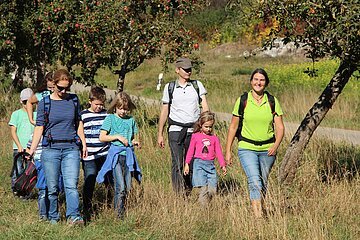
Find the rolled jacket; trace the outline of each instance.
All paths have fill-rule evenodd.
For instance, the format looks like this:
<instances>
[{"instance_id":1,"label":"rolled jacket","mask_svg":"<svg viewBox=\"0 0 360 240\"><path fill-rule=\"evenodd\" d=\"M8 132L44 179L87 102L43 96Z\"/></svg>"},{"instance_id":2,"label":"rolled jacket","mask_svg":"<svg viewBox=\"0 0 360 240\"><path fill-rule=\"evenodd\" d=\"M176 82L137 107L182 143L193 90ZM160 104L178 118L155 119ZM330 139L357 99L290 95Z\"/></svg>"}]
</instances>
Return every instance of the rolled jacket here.
<instances>
[{"instance_id":1,"label":"rolled jacket","mask_svg":"<svg viewBox=\"0 0 360 240\"><path fill-rule=\"evenodd\" d=\"M134 147L130 147L118 146L111 144L110 148L109 149L107 157L105 161L96 178L97 183L102 183L104 182L106 173L114 169L117 162L119 156L121 152L126 152L126 164L129 169L129 171L133 173L132 175L140 184L142 177L141 171L136 157L136 156L134 152Z\"/></svg>"}]
</instances>

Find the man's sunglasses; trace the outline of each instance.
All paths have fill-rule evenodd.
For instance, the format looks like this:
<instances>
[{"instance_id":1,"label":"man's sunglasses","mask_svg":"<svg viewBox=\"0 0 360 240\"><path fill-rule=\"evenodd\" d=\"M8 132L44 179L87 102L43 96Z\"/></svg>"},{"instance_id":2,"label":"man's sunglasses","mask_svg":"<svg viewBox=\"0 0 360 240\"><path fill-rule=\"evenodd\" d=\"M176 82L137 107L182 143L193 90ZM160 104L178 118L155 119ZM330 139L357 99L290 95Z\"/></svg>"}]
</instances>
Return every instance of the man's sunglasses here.
<instances>
[{"instance_id":1,"label":"man's sunglasses","mask_svg":"<svg viewBox=\"0 0 360 240\"><path fill-rule=\"evenodd\" d=\"M69 91L70 90L70 86L66 87L61 87L63 86L56 85L56 88L59 89L57 90L61 92L65 90L65 91Z\"/></svg>"},{"instance_id":2,"label":"man's sunglasses","mask_svg":"<svg viewBox=\"0 0 360 240\"><path fill-rule=\"evenodd\" d=\"M188 73L192 72L192 68L186 68L188 69L182 68L184 72L185 71L187 73Z\"/></svg>"}]
</instances>

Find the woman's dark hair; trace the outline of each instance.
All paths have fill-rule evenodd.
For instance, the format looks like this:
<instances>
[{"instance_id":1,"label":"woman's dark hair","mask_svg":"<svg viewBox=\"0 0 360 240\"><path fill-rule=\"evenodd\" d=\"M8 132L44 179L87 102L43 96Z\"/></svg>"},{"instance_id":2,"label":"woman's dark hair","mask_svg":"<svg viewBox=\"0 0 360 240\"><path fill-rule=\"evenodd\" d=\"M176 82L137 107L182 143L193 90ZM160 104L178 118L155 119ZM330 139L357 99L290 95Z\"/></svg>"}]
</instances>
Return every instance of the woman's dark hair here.
<instances>
[{"instance_id":1,"label":"woman's dark hair","mask_svg":"<svg viewBox=\"0 0 360 240\"><path fill-rule=\"evenodd\" d=\"M254 70L251 75L250 80L251 81L256 73L262 74L265 78L265 83L266 85L264 86L268 86L269 82L269 78L266 71L265 70L261 68L258 68Z\"/></svg>"},{"instance_id":2,"label":"woman's dark hair","mask_svg":"<svg viewBox=\"0 0 360 240\"><path fill-rule=\"evenodd\" d=\"M73 81L73 79L69 72L65 69L59 69L54 72L53 77L54 84L56 84L61 81L67 81L69 84L69 88L72 85Z\"/></svg>"},{"instance_id":3,"label":"woman's dark hair","mask_svg":"<svg viewBox=\"0 0 360 240\"><path fill-rule=\"evenodd\" d=\"M46 90L47 90L47 82L50 81L52 82L53 80L53 76L54 72L53 71L49 71L51 72L48 72L45 76L43 80L38 87L37 86L36 92L42 92Z\"/></svg>"}]
</instances>

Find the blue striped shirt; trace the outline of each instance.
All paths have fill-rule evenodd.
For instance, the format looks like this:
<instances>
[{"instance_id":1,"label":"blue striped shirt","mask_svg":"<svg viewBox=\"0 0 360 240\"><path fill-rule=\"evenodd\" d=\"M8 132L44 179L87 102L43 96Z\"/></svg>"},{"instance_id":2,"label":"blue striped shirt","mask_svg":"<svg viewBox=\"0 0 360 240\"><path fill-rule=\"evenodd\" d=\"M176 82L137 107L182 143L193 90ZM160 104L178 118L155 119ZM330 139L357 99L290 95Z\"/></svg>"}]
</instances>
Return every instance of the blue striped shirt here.
<instances>
[{"instance_id":1,"label":"blue striped shirt","mask_svg":"<svg viewBox=\"0 0 360 240\"><path fill-rule=\"evenodd\" d=\"M38 107L36 123L36 126L45 126L44 133L44 139L43 143L49 141L49 136L50 134L53 140L75 140L77 134L75 121L76 117L75 114L80 114L80 103L75 111L75 104L71 97L69 93L66 99L58 100L54 100L50 98L50 107L48 119L49 121L46 125L45 121L44 110L44 98L39 102ZM51 143L50 147L60 149L78 147L75 142L61 142L57 143ZM43 144L43 148L47 145ZM77 119L80 120L79 116Z\"/></svg>"},{"instance_id":2,"label":"blue striped shirt","mask_svg":"<svg viewBox=\"0 0 360 240\"><path fill-rule=\"evenodd\" d=\"M107 143L100 142L99 138L100 132L101 127L107 115L106 110L102 110L102 111L98 113L92 112L87 109L80 113L81 120L84 126L84 131L88 153L88 157L82 160L93 160L101 157L108 154L109 144Z\"/></svg>"}]
</instances>

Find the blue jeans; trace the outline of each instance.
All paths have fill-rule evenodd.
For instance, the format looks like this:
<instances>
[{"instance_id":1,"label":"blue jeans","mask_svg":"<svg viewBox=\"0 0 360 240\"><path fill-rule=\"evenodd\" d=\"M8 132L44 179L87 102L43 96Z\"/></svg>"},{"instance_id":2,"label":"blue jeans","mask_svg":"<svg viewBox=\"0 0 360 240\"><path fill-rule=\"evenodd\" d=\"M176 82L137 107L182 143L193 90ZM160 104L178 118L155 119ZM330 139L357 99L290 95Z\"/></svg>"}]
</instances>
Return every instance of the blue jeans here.
<instances>
[{"instance_id":1,"label":"blue jeans","mask_svg":"<svg viewBox=\"0 0 360 240\"><path fill-rule=\"evenodd\" d=\"M49 199L50 204L49 211L49 220L54 220L58 221L60 218L58 210L58 199L59 179L60 173L62 173L64 185L66 201L66 218L74 218L80 216L79 209L79 195L77 187L78 183L79 176L80 162L80 153L77 148L57 149L47 148L42 150L41 160L43 164L45 172L46 181L48 189Z\"/></svg>"},{"instance_id":2,"label":"blue jeans","mask_svg":"<svg viewBox=\"0 0 360 240\"><path fill-rule=\"evenodd\" d=\"M276 157L267 155L267 151L256 151L244 149L238 149L238 155L240 159L240 162L247 177L248 183L248 187L250 194L250 200L259 200L266 195L268 178L271 169L275 161Z\"/></svg>"},{"instance_id":3,"label":"blue jeans","mask_svg":"<svg viewBox=\"0 0 360 240\"><path fill-rule=\"evenodd\" d=\"M130 172L128 167L126 164L126 156L120 155L114 169L113 170L113 174L115 187L114 206L115 210L117 210L119 216L123 215L123 214L125 210L125 204L127 193L131 188L131 172Z\"/></svg>"},{"instance_id":4,"label":"blue jeans","mask_svg":"<svg viewBox=\"0 0 360 240\"><path fill-rule=\"evenodd\" d=\"M37 171L37 182L36 186L38 189L38 202L39 216L44 218L48 218L49 205L48 190L46 185L46 181L45 176L43 165L40 160L41 159L35 159L35 163Z\"/></svg>"},{"instance_id":5,"label":"blue jeans","mask_svg":"<svg viewBox=\"0 0 360 240\"><path fill-rule=\"evenodd\" d=\"M82 161L82 164L84 172L83 198L83 204L84 212L87 217L92 213L92 199L96 181L96 177L106 159L106 156L92 160ZM105 177L105 182L104 182L107 187L112 183L112 179L111 172L108 172ZM109 187L108 190L110 189Z\"/></svg>"},{"instance_id":6,"label":"blue jeans","mask_svg":"<svg viewBox=\"0 0 360 240\"><path fill-rule=\"evenodd\" d=\"M39 216L44 218L48 218L48 214L50 202L49 203L48 192L47 188L44 189L39 189L38 194L38 202Z\"/></svg>"}]
</instances>

